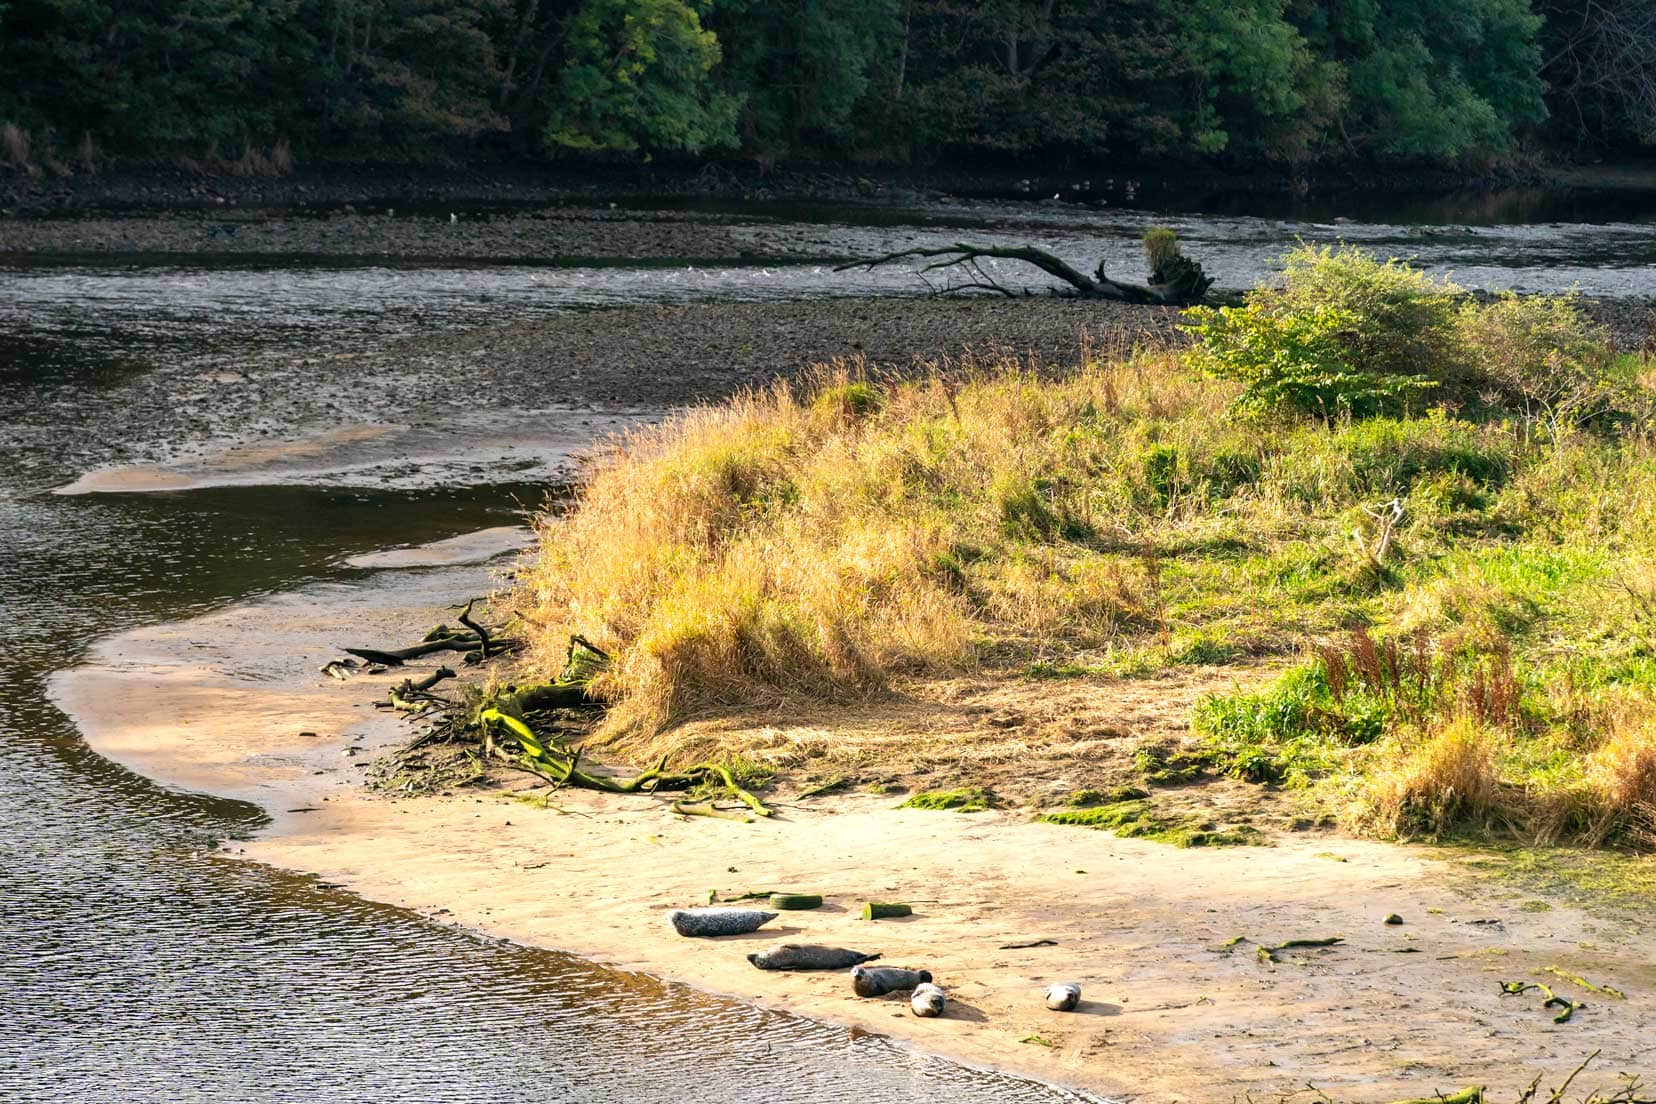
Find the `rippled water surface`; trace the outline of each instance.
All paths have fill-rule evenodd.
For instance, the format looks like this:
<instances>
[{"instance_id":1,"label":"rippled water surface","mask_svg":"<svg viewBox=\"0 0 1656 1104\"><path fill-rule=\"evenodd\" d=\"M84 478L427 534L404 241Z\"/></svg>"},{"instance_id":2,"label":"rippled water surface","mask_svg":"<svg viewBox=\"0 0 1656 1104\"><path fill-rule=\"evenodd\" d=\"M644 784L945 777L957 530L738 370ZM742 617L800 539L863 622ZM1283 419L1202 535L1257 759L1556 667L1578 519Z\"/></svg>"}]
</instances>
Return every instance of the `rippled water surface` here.
<instances>
[{"instance_id":1,"label":"rippled water surface","mask_svg":"<svg viewBox=\"0 0 1656 1104\"><path fill-rule=\"evenodd\" d=\"M914 293L912 272L836 273L828 261L777 266L253 266L86 263L0 267L0 617L8 628L0 659L0 1010L0 1101L288 1101L737 1101L1066 1100L1064 1091L914 1055L876 1039L590 966L561 955L486 942L294 876L217 856L215 842L257 829L258 810L205 796L168 792L90 753L43 693L49 672L75 662L93 638L140 623L177 619L234 599L322 578L351 578L344 555L510 522L542 493L499 469L463 473L463 488L232 487L146 495L54 496L46 492L95 466L143 457L139 442L284 436L283 403L327 385L314 367L262 375L258 408L218 405L210 381L256 362L286 364L436 327L633 302ZM1653 223L1424 226L1405 220L1356 224L989 204L858 219L837 211L774 212L751 233L826 257L972 239L1043 242L1089 268L1101 255L1119 275L1138 276L1137 233L1153 222L1169 222L1226 285L1250 284L1295 237L1350 240L1418 258L1475 286L1651 293L1656 234ZM138 383L170 377L167 403L135 404Z\"/></svg>"}]
</instances>

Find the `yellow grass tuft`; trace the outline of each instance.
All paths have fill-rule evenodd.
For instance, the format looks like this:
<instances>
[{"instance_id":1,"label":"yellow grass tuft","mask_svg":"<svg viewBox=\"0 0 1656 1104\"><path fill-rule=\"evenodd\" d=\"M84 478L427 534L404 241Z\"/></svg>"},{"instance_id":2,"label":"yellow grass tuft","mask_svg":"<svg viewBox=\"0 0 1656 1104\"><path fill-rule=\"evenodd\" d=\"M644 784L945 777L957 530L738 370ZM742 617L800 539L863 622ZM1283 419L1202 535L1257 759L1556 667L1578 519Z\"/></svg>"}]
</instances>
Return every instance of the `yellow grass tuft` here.
<instances>
[{"instance_id":1,"label":"yellow grass tuft","mask_svg":"<svg viewBox=\"0 0 1656 1104\"><path fill-rule=\"evenodd\" d=\"M1599 838L1618 833L1629 843L1647 850L1656 850L1656 719L1647 714L1641 722L1632 722L1616 728L1588 758L1584 770L1584 782L1600 820Z\"/></svg>"},{"instance_id":2,"label":"yellow grass tuft","mask_svg":"<svg viewBox=\"0 0 1656 1104\"><path fill-rule=\"evenodd\" d=\"M1359 826L1387 838L1439 838L1456 828L1488 822L1499 809L1501 794L1496 762L1505 735L1484 728L1471 718L1460 717L1437 729L1416 746L1405 749L1401 761L1375 769L1367 779L1355 813Z\"/></svg>"}]
</instances>

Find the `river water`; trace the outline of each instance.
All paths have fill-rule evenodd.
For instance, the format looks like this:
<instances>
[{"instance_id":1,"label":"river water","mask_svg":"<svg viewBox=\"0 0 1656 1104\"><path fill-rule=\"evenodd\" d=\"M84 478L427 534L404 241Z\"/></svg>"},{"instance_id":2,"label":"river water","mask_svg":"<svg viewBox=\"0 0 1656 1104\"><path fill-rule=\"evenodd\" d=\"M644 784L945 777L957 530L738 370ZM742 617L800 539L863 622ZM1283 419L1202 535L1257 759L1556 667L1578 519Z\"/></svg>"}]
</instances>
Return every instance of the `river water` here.
<instances>
[{"instance_id":1,"label":"river water","mask_svg":"<svg viewBox=\"0 0 1656 1104\"><path fill-rule=\"evenodd\" d=\"M51 495L91 468L161 456L208 441L283 440L335 382L315 369L316 357L433 329L545 312L651 301L912 293L912 273L834 274L830 265L470 266L430 267L0 262L0 670L0 1101L576 1101L1073 1100L1067 1091L918 1055L882 1040L593 966L563 955L488 942L291 874L225 858L215 844L259 829L260 810L205 795L170 792L91 753L45 694L51 672L73 664L99 636L318 580L360 579L346 556L512 522L539 502L552 469L531 459L360 479L313 468L263 484L143 494ZM977 204L867 219L841 211L776 211L753 231L847 254L951 240L963 229L1051 243L1089 265L1102 249L1131 276L1138 228L1170 221L1226 284L1250 283L1295 235L1353 240L1413 253L1479 287L1571 284L1602 294L1648 293L1656 283L1656 224L1632 220L1609 224L1426 226L1401 221L1335 225L1280 217L1176 215ZM254 406L216 403L211 381L258 364L293 363L302 352L312 368L265 375ZM408 415L388 381L357 382L332 401L354 407L382 400L386 417ZM607 412L572 408L560 415L574 435ZM171 400L152 402L159 379Z\"/></svg>"}]
</instances>

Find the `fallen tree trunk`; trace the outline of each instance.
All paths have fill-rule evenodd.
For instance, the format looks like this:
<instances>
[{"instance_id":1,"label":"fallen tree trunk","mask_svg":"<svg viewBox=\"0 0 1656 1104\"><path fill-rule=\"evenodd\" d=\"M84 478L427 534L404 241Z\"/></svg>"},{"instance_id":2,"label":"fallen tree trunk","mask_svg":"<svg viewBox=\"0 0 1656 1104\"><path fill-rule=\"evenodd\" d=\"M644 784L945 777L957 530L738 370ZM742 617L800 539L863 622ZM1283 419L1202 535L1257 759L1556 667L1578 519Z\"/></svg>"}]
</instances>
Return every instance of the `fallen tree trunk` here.
<instances>
[{"instance_id":1,"label":"fallen tree trunk","mask_svg":"<svg viewBox=\"0 0 1656 1104\"><path fill-rule=\"evenodd\" d=\"M1031 265L1069 286L1058 293L1078 298L1106 300L1138 304L1191 305L1202 302L1213 282L1196 262L1182 255L1171 232L1158 229L1147 232L1142 240L1151 264L1151 280L1147 285L1125 284L1108 278L1102 261L1091 275L1082 272L1057 255L1030 245L1000 246L960 242L947 246L903 250L841 264L835 271L877 267L909 259L931 260L920 269L921 274L958 269L969 278L947 285L942 292L987 291L1014 298L1019 294L988 274L979 263L983 259L1012 260Z\"/></svg>"}]
</instances>

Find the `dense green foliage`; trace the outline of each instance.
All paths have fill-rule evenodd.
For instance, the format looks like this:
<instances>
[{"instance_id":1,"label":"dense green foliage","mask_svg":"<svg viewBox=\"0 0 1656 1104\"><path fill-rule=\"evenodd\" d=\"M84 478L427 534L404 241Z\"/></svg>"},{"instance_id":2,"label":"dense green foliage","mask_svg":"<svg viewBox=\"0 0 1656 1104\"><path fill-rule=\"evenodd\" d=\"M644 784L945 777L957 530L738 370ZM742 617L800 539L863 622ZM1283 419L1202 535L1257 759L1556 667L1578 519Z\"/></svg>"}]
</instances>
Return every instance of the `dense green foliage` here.
<instances>
[{"instance_id":1,"label":"dense green foliage","mask_svg":"<svg viewBox=\"0 0 1656 1104\"><path fill-rule=\"evenodd\" d=\"M0 124L14 126L0 160L69 164L78 156L237 156L282 145L308 157L434 157L491 142L520 153L744 154L918 160L954 155L1226 154L1299 166L1327 158L1482 158L1506 155L1547 120L1548 80L1561 131L1607 140L1656 136L1656 29L1626 20L1584 20L1578 5L1559 2L1538 15L1527 0L1317 2L1313 0L982 0L268 0L12 0L0 5Z\"/></svg>"},{"instance_id":2,"label":"dense green foliage","mask_svg":"<svg viewBox=\"0 0 1656 1104\"><path fill-rule=\"evenodd\" d=\"M1182 328L1197 338L1187 357L1192 366L1212 376L1245 384L1235 404L1239 412L1272 415L1287 410L1330 419L1406 413L1432 403L1462 405L1496 400L1522 412L1526 425L1544 422L1549 432L1595 420L1625 418L1633 399L1629 381L1619 378L1602 334L1585 317L1575 296L1502 296L1484 305L1467 299L1463 290L1393 259L1382 261L1353 247L1302 246L1285 256L1282 283L1256 289L1242 306L1192 308Z\"/></svg>"}]
</instances>

